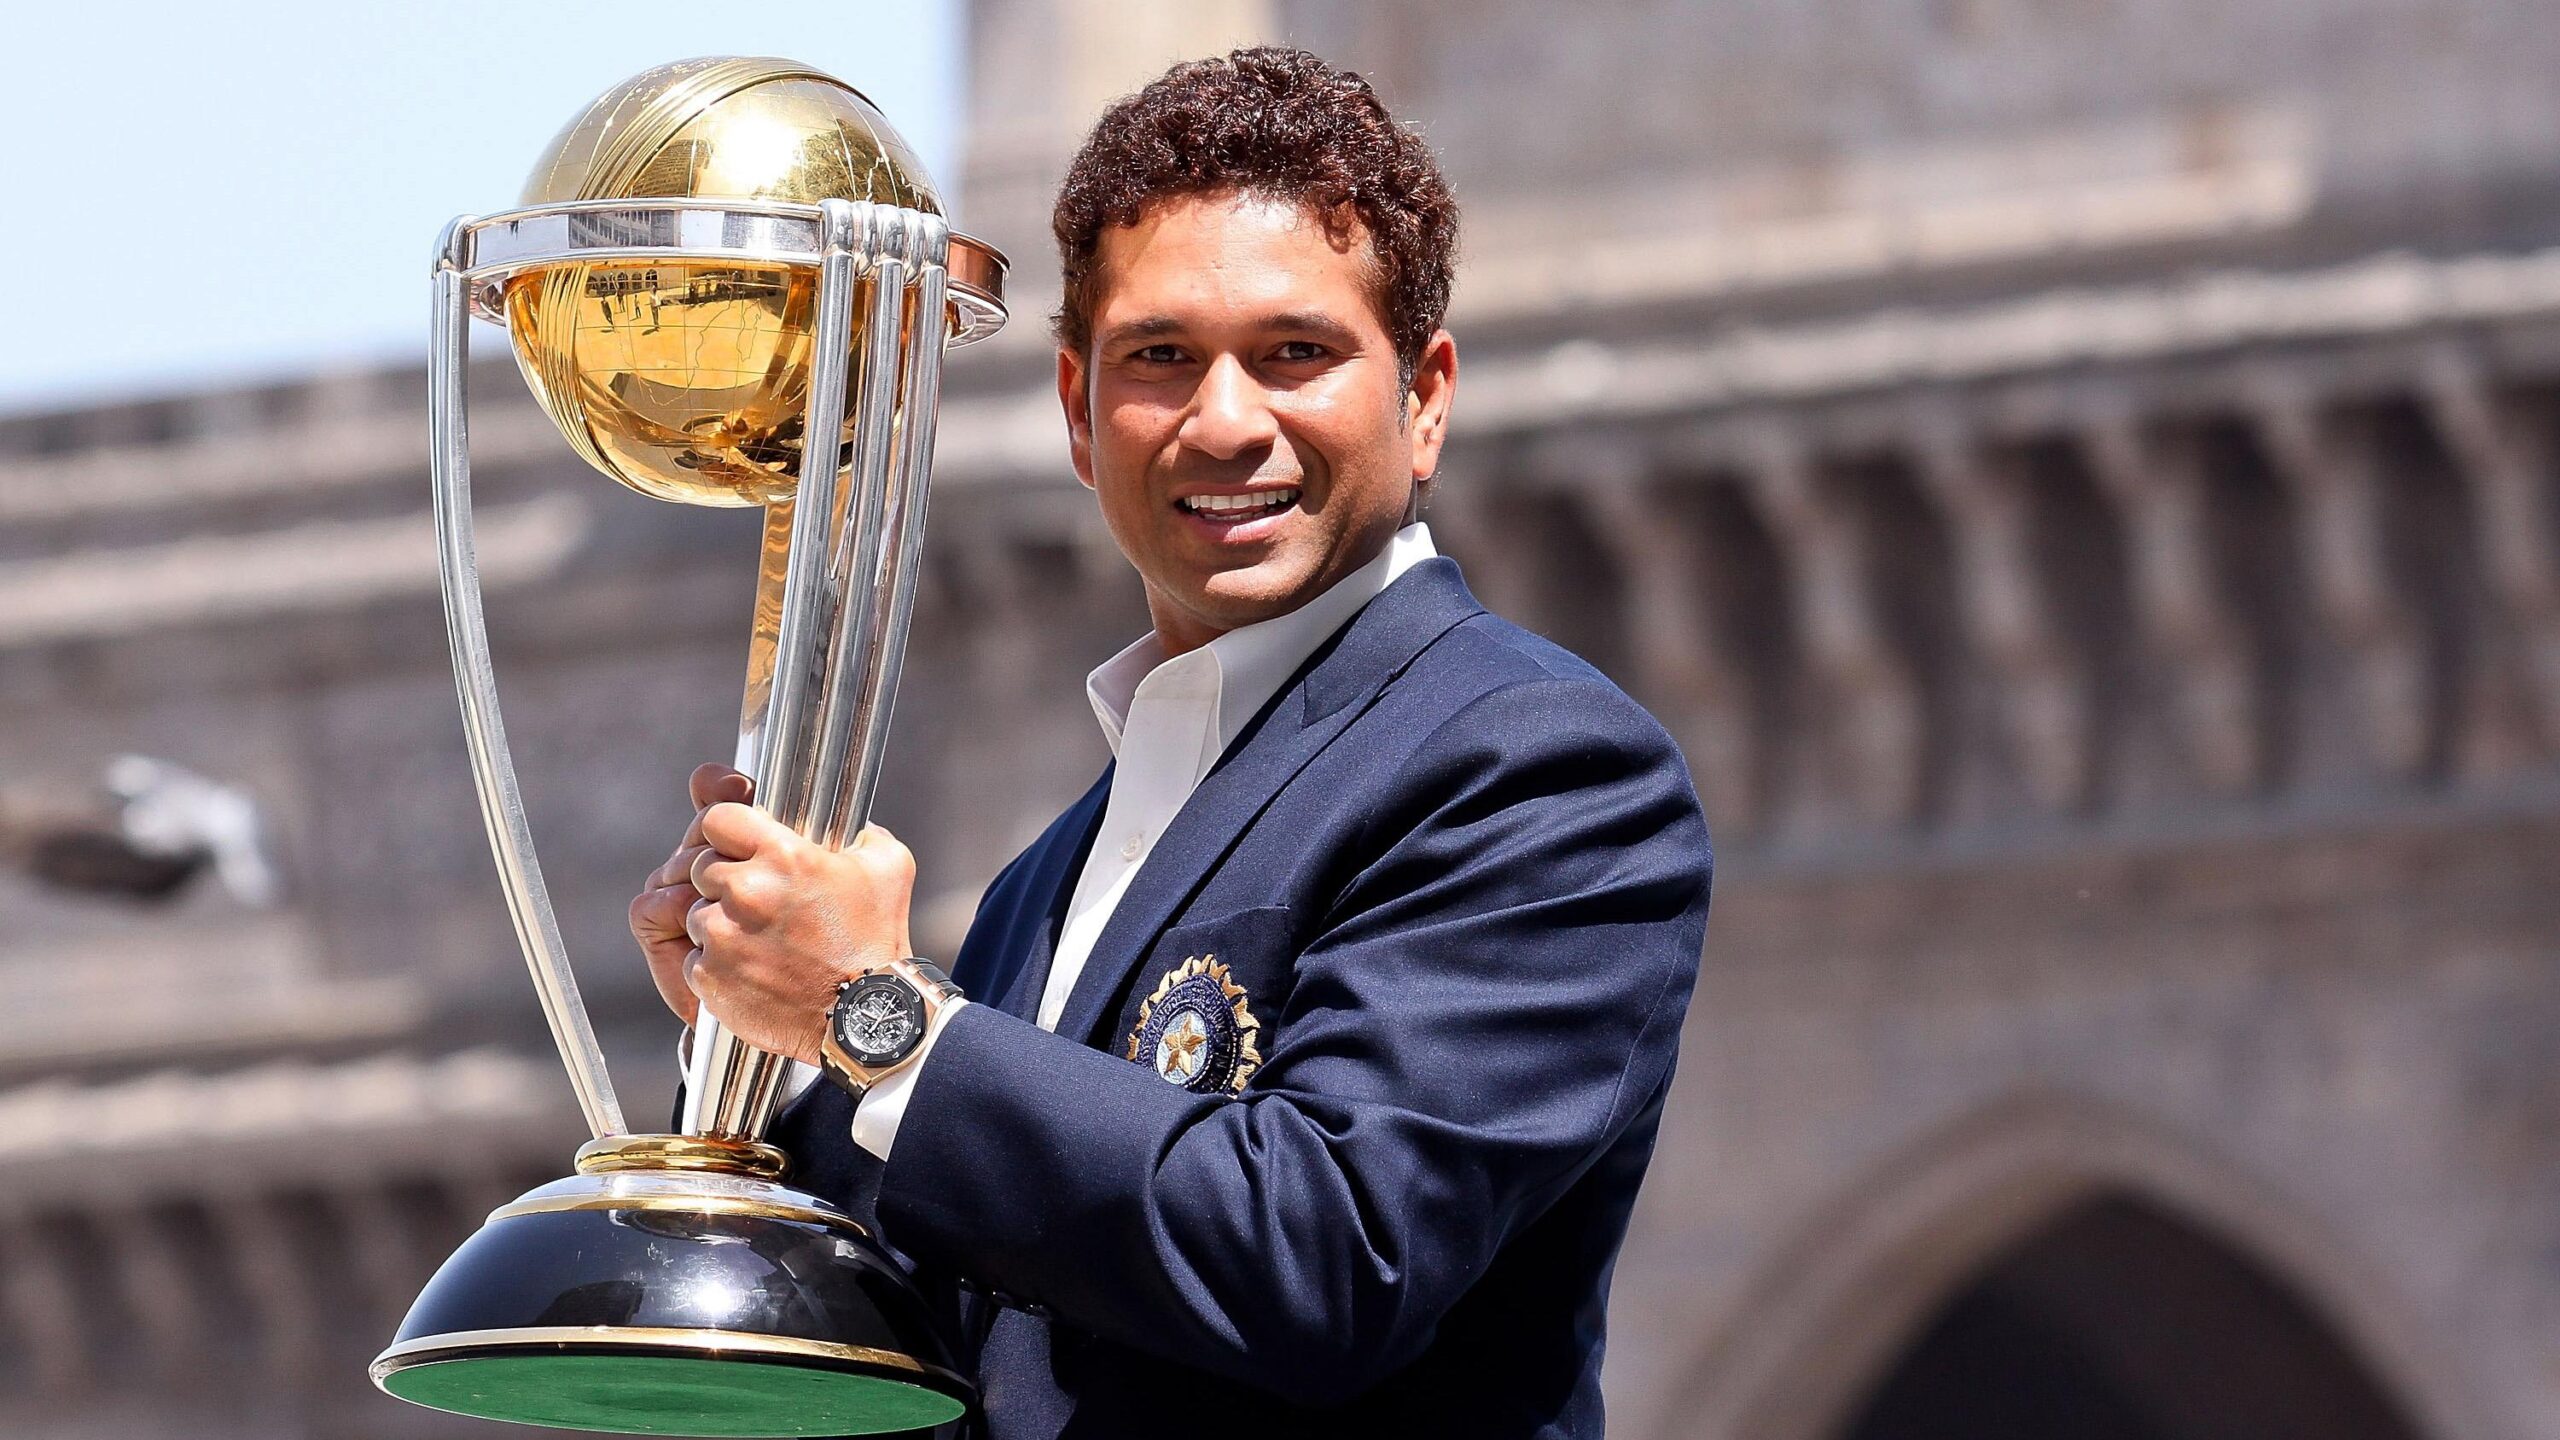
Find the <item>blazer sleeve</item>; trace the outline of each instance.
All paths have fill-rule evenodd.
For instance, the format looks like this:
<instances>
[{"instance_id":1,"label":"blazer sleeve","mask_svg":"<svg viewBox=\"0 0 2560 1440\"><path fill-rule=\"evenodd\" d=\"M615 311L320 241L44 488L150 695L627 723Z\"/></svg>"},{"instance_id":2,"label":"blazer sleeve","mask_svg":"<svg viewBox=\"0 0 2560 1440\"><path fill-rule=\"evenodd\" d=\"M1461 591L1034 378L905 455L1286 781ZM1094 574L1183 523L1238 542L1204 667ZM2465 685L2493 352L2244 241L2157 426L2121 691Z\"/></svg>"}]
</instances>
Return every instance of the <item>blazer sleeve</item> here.
<instances>
[{"instance_id":1,"label":"blazer sleeve","mask_svg":"<svg viewBox=\"0 0 2560 1440\"><path fill-rule=\"evenodd\" d=\"M919 1077L895 1157L884 1171L880 1216L904 1250L1128 1346L1319 1405L1351 1399L1423 1352L1442 1317L1505 1245L1591 1165L1668 1080L1703 940L1711 863L1695 793L1675 749L1648 715L1603 681L1524 681L1481 697L1430 734L1374 800L1345 884L1304 951L1262 1067L1241 1097L1192 1095L1143 1068L982 1005L956 1012Z\"/></svg>"}]
</instances>

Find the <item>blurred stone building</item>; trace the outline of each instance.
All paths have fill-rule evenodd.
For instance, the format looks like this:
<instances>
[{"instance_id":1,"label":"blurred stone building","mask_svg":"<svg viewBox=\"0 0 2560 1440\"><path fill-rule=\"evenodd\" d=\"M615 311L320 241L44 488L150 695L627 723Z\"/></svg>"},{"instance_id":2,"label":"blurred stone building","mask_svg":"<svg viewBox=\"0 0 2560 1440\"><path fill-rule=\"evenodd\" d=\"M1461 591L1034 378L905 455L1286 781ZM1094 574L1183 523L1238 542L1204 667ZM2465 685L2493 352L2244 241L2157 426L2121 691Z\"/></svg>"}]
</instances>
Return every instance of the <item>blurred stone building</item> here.
<instances>
[{"instance_id":1,"label":"blurred stone building","mask_svg":"<svg viewBox=\"0 0 2560 1440\"><path fill-rule=\"evenodd\" d=\"M1720 840L1717 911L1659 1162L1618 1276L1609 1369L1614 1434L1649 1440L2560 1438L2560 183L2560 8L2527 0L1914 0L1845 9L1798 3L979 0L961 220L1022 260L1017 323L952 377L927 582L883 815L923 856L926 945L949 949L976 889L1102 762L1079 677L1144 623L1136 591L1063 466L1043 347L1046 188L1095 107L1172 56L1284 35L1361 69L1442 148L1468 213L1457 437L1431 521L1489 602L1604 665L1682 738ZM561 1171L579 1134L492 883L453 711L426 520L421 377L401 371L15 418L0 433L0 1113L0 1433L29 1436L350 1437L495 1433L376 1397L360 1375L421 1279L487 1207ZM485 336L477 420L484 556L509 717L563 918L637 1115L672 1089L672 1034L621 931L622 904L682 826L685 770L727 752L743 647L754 523L621 494L569 460ZM150 903L67 893L62 856L120 823L99 779L121 754L155 756L255 796L284 899L253 909L208 877Z\"/></svg>"}]
</instances>

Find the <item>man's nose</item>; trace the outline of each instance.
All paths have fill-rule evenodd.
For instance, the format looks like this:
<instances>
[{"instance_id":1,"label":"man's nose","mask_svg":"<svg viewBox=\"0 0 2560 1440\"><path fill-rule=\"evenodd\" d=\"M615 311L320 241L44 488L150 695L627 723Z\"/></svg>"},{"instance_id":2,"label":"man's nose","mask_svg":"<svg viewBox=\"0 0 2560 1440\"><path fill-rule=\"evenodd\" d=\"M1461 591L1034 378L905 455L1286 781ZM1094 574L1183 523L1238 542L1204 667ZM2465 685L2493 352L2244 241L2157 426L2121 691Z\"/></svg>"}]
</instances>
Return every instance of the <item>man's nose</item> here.
<instances>
[{"instance_id":1,"label":"man's nose","mask_svg":"<svg viewBox=\"0 0 2560 1440\"><path fill-rule=\"evenodd\" d=\"M1234 356L1217 357L1205 371L1190 412L1180 428L1179 439L1184 446L1218 459L1230 459L1273 444L1278 438L1278 425L1268 403L1268 392Z\"/></svg>"}]
</instances>

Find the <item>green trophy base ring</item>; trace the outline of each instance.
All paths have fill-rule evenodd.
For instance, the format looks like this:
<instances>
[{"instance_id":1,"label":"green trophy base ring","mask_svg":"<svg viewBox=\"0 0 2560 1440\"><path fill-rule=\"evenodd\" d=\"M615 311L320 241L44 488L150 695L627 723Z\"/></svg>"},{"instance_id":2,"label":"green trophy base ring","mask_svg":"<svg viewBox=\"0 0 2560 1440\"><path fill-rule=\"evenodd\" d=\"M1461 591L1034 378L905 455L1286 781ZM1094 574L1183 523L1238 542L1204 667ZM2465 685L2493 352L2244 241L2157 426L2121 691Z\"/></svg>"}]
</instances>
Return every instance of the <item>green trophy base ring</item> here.
<instances>
[{"instance_id":1,"label":"green trophy base ring","mask_svg":"<svg viewBox=\"0 0 2560 1440\"><path fill-rule=\"evenodd\" d=\"M960 1418L966 1407L954 1397L898 1380L792 1364L660 1355L521 1353L480 1355L417 1365L385 1377L382 1387L397 1397L434 1408L500 1421L616 1433L722 1437L816 1437L932 1427Z\"/></svg>"}]
</instances>

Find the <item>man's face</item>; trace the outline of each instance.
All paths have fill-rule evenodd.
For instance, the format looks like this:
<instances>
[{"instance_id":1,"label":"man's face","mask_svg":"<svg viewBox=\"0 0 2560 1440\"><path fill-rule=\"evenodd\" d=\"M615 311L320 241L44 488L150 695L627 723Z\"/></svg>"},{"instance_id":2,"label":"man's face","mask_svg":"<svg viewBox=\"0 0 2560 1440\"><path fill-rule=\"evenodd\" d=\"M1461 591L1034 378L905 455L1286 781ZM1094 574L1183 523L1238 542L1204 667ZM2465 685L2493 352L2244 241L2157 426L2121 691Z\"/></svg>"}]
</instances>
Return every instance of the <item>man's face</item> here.
<instances>
[{"instance_id":1,"label":"man's face","mask_svg":"<svg viewBox=\"0 0 2560 1440\"><path fill-rule=\"evenodd\" d=\"M1300 206L1251 195L1183 197L1152 206L1136 225L1106 230L1097 255L1099 282L1087 352L1060 351L1057 378L1078 477L1097 494L1106 525L1143 579L1155 628L1169 654L1190 650L1223 632L1291 611L1379 553L1404 520L1416 483L1435 471L1455 379L1455 347L1445 331L1434 336L1408 388L1368 284L1372 262L1366 235L1355 227L1340 245Z\"/></svg>"}]
</instances>

